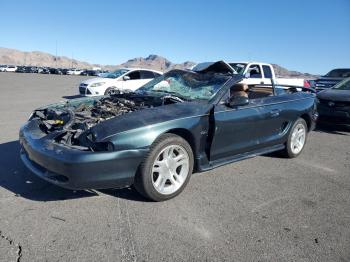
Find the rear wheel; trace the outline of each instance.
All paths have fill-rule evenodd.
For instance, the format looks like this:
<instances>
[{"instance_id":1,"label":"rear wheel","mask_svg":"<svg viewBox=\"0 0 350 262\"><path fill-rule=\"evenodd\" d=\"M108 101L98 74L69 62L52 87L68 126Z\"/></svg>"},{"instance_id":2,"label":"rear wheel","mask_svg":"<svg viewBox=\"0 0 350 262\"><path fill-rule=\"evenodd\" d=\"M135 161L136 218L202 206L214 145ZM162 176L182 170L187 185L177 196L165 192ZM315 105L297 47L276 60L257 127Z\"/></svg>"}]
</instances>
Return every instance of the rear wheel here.
<instances>
[{"instance_id":1,"label":"rear wheel","mask_svg":"<svg viewBox=\"0 0 350 262\"><path fill-rule=\"evenodd\" d=\"M154 201L162 201L170 199L180 194L187 184L193 171L193 153L189 144L182 138L173 134L165 134L160 137L152 146L149 153L141 165L138 173L135 179L135 187L140 194Z\"/></svg>"},{"instance_id":2,"label":"rear wheel","mask_svg":"<svg viewBox=\"0 0 350 262\"><path fill-rule=\"evenodd\" d=\"M290 131L287 142L286 143L286 147L283 152L284 156L291 158L297 157L302 151L305 145L307 138L308 128L306 123L304 119L300 118L298 118L293 125Z\"/></svg>"}]
</instances>

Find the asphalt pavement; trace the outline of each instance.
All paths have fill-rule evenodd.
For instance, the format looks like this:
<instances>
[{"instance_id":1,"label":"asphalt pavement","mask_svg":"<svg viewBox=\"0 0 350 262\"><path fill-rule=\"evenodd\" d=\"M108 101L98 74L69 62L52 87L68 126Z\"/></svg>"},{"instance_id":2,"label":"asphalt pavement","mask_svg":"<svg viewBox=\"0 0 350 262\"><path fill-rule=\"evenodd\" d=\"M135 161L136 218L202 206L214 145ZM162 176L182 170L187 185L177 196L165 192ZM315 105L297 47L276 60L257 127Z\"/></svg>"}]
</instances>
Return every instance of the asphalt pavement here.
<instances>
[{"instance_id":1,"label":"asphalt pavement","mask_svg":"<svg viewBox=\"0 0 350 262\"><path fill-rule=\"evenodd\" d=\"M18 130L35 108L62 100L74 98L78 92L77 85L87 77L9 73L0 73L0 261L199 261L350 261L350 133L345 130L320 129L310 133L305 150L297 159L284 159L275 155L261 156L218 168L212 171L193 175L186 189L176 198L166 202L156 203L145 200L132 189L89 191L69 191L50 184L38 178L25 168L19 157Z\"/></svg>"}]
</instances>

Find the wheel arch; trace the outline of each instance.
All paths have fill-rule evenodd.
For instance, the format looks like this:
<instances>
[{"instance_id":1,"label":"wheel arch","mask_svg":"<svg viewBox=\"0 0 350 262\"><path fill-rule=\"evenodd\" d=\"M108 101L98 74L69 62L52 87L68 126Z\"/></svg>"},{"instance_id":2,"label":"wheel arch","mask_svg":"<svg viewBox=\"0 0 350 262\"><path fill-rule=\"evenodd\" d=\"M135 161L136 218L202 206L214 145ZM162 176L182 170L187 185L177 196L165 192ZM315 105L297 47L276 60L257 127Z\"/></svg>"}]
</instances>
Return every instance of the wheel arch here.
<instances>
[{"instance_id":1,"label":"wheel arch","mask_svg":"<svg viewBox=\"0 0 350 262\"><path fill-rule=\"evenodd\" d=\"M187 142L188 142L192 150L194 159L194 168L196 165L196 157L197 155L196 144L194 136L188 129L182 128L175 128L168 130L163 134L174 134L179 136L185 140Z\"/></svg>"},{"instance_id":2,"label":"wheel arch","mask_svg":"<svg viewBox=\"0 0 350 262\"><path fill-rule=\"evenodd\" d=\"M309 114L305 113L306 114L303 114L299 117L303 119L304 119L307 125L308 131L308 132L311 131L311 127L312 123L311 116L310 118Z\"/></svg>"},{"instance_id":3,"label":"wheel arch","mask_svg":"<svg viewBox=\"0 0 350 262\"><path fill-rule=\"evenodd\" d=\"M187 141L191 147L194 154L195 154L195 148L196 148L194 136L190 131L184 128L176 128L165 131L165 134L173 134L177 135L181 137Z\"/></svg>"}]
</instances>

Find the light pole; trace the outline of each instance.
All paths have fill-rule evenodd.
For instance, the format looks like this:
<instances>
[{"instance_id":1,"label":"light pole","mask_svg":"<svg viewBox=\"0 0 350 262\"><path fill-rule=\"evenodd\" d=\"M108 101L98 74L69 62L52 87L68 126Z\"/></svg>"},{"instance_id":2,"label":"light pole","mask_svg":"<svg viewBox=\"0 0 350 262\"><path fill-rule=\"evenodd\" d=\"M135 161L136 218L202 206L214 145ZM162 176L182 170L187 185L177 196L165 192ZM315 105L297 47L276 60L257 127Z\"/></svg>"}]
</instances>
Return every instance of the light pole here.
<instances>
[{"instance_id":1,"label":"light pole","mask_svg":"<svg viewBox=\"0 0 350 262\"><path fill-rule=\"evenodd\" d=\"M57 39L56 41L56 46L55 59L55 64L56 66L55 67L57 68Z\"/></svg>"}]
</instances>

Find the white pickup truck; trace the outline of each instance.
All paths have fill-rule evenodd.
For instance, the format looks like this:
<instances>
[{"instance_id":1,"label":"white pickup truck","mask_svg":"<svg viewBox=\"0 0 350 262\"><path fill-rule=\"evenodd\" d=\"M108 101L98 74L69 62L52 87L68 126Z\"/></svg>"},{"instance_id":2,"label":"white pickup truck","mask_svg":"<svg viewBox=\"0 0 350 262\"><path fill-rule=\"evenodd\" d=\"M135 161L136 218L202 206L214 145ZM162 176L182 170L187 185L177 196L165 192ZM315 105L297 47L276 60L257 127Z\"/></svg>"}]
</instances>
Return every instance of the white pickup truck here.
<instances>
[{"instance_id":1,"label":"white pickup truck","mask_svg":"<svg viewBox=\"0 0 350 262\"><path fill-rule=\"evenodd\" d=\"M247 86L264 85L271 85L271 79L273 79L275 85L288 86L306 87L310 87L309 82L303 79L287 78L277 78L275 74L274 69L271 64L258 62L228 62L221 61L221 65L233 73L237 73L245 76L245 78L240 82L249 85ZM191 69L195 71L200 71L209 66L214 62L207 62L198 64Z\"/></svg>"},{"instance_id":2,"label":"white pickup truck","mask_svg":"<svg viewBox=\"0 0 350 262\"><path fill-rule=\"evenodd\" d=\"M271 84L271 78L276 85L298 86L305 87L310 87L308 82L303 79L299 78L300 79L294 78L282 78L276 77L274 70L271 64L264 63L258 62L233 62L228 64L238 73L247 76L242 82L248 85Z\"/></svg>"}]
</instances>

